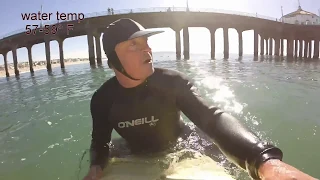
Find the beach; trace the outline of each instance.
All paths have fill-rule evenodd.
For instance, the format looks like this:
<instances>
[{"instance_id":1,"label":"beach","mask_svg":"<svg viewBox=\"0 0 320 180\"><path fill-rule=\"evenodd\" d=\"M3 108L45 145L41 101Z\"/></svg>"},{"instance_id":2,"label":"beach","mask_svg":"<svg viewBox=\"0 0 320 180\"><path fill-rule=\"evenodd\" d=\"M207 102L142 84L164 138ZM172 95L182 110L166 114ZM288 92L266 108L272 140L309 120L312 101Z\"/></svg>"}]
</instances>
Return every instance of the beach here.
<instances>
[{"instance_id":1,"label":"beach","mask_svg":"<svg viewBox=\"0 0 320 180\"><path fill-rule=\"evenodd\" d=\"M89 64L89 60L87 59L76 58L74 59L66 59L64 62L65 66L78 64L87 63ZM20 62L22 63L18 63L18 69L20 73L21 74L30 72L30 67L28 62ZM46 69L46 61L37 61L33 62L33 69L35 73L38 70ZM55 60L51 60L51 66L52 68L59 67L61 66L60 61L56 59ZM8 65L9 76L15 76L13 63L9 64ZM0 65L0 77L5 77L6 75L6 73L4 65Z\"/></svg>"}]
</instances>

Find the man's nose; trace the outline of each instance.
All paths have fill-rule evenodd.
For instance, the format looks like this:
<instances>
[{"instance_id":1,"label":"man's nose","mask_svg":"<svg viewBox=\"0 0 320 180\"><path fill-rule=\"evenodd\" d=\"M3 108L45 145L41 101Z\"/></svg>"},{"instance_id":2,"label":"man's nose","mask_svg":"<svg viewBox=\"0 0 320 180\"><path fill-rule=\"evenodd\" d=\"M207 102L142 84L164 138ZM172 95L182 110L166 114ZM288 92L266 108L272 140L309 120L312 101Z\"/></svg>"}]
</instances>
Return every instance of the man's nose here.
<instances>
[{"instance_id":1,"label":"man's nose","mask_svg":"<svg viewBox=\"0 0 320 180\"><path fill-rule=\"evenodd\" d=\"M148 44L147 44L143 51L143 54L148 57L145 58L149 58L147 59L152 58L152 50Z\"/></svg>"},{"instance_id":2,"label":"man's nose","mask_svg":"<svg viewBox=\"0 0 320 180\"><path fill-rule=\"evenodd\" d=\"M150 46L146 43L143 49L144 52L151 52L152 50Z\"/></svg>"}]
</instances>

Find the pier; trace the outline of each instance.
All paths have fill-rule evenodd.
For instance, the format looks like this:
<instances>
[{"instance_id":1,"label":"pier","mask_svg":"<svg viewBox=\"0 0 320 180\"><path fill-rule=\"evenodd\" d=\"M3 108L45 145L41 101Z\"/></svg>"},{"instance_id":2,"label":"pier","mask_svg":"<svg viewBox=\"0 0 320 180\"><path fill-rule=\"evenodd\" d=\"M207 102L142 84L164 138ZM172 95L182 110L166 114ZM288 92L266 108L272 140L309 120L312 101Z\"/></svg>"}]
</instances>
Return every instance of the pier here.
<instances>
[{"instance_id":1,"label":"pier","mask_svg":"<svg viewBox=\"0 0 320 180\"><path fill-rule=\"evenodd\" d=\"M7 61L7 52L12 51L15 75L19 76L17 53L17 49L27 47L30 67L30 72L33 72L31 50L33 45L41 43L45 43L46 67L48 71L52 70L51 64L50 45L50 41L57 41L59 45L60 63L61 69L65 68L64 63L63 43L66 38L70 38L78 36L86 35L88 44L89 62L91 66L102 64L100 39L105 27L112 22L120 18L130 18L140 23L146 28L171 28L176 33L176 57L179 58L189 59L190 55L189 32L188 28L193 27L205 27L210 31L211 37L211 58L214 59L216 53L215 46L215 33L217 29L222 28L224 41L223 50L224 58L229 58L229 48L228 29L233 28L238 32L239 42L239 56L243 56L243 40L242 36L243 32L250 30L254 30L254 56L265 55L284 56L284 40L287 40L286 49L287 57L300 59L305 58L319 59L320 25L308 25L292 24L281 22L275 18L260 17L256 14L241 13L203 10L199 9L195 10L182 8L177 8L173 10L167 10L170 8L153 8L155 9L115 11L112 15L106 12L87 14L81 21L77 20L54 22L50 22L50 26L54 25L57 29L56 34L39 32L39 28L34 34L27 34L25 29L10 34L4 37L0 38L0 53L4 58L4 62L7 78L9 75ZM181 44L180 32L183 31L183 50ZM65 28L72 24L72 30ZM60 29L57 27L65 27Z\"/></svg>"}]
</instances>

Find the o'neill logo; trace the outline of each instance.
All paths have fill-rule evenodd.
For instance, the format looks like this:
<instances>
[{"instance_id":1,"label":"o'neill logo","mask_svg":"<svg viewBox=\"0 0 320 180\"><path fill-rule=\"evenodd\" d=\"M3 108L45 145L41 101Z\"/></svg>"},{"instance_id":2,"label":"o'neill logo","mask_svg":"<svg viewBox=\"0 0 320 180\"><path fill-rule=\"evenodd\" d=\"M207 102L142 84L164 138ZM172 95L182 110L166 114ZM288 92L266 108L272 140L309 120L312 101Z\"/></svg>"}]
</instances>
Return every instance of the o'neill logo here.
<instances>
[{"instance_id":1,"label":"o'neill logo","mask_svg":"<svg viewBox=\"0 0 320 180\"><path fill-rule=\"evenodd\" d=\"M152 115L149 121L147 117L133 120L131 121L119 122L118 125L119 128L124 128L132 126L142 125L145 124L149 124L149 126L156 126L156 122L160 119L155 119Z\"/></svg>"}]
</instances>

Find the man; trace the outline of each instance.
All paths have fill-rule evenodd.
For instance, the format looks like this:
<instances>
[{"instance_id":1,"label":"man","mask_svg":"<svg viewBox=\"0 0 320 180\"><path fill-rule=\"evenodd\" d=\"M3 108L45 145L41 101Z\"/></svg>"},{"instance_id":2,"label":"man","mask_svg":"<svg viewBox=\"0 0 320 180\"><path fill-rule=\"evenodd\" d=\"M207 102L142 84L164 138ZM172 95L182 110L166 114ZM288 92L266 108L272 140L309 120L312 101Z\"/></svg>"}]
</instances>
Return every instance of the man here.
<instances>
[{"instance_id":1,"label":"man","mask_svg":"<svg viewBox=\"0 0 320 180\"><path fill-rule=\"evenodd\" d=\"M112 130L115 129L126 141L132 153L145 152L158 152L164 150L170 143L174 143L183 132L186 125L180 120L180 110L184 113L196 126L209 136L230 161L247 171L253 179L298 179L309 180L314 179L282 161L282 151L278 148L262 141L240 124L238 120L216 107L208 107L196 92L192 82L185 75L176 71L158 68L154 68L152 64L152 53L147 41L147 37L163 32L147 30L133 20L124 18L111 23L106 29L103 36L103 47L108 59L108 65L115 71L115 76L106 81L93 95L91 101L91 111L93 122L92 140L90 149L91 159L90 169L84 180L100 179L102 172L107 165L109 153L109 144Z\"/></svg>"}]
</instances>

